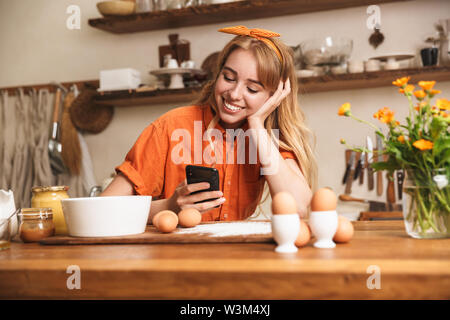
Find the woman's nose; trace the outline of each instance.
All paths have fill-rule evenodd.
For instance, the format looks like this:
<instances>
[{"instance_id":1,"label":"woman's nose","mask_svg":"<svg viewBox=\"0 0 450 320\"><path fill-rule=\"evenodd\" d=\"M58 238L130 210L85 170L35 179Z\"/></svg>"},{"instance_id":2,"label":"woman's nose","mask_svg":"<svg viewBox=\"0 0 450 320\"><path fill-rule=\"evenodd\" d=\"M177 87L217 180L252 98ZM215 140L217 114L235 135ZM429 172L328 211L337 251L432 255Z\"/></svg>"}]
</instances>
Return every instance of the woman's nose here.
<instances>
[{"instance_id":1,"label":"woman's nose","mask_svg":"<svg viewBox=\"0 0 450 320\"><path fill-rule=\"evenodd\" d=\"M236 101L241 99L243 90L243 86L239 84L236 84L230 91L230 97L231 99Z\"/></svg>"}]
</instances>

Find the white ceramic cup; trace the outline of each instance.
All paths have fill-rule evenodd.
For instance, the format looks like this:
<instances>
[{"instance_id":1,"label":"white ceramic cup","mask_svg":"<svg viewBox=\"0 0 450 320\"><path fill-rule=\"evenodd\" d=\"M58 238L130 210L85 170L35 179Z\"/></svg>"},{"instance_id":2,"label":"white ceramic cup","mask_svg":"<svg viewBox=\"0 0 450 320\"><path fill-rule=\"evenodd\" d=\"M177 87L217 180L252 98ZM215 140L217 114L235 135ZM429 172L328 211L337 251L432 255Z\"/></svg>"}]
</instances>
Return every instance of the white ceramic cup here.
<instances>
[{"instance_id":1,"label":"white ceramic cup","mask_svg":"<svg viewBox=\"0 0 450 320\"><path fill-rule=\"evenodd\" d=\"M373 59L369 59L369 60L364 62L365 71L369 71L370 72L375 71L379 71L380 69L380 61L378 60Z\"/></svg>"},{"instance_id":2,"label":"white ceramic cup","mask_svg":"<svg viewBox=\"0 0 450 320\"><path fill-rule=\"evenodd\" d=\"M188 61L184 61L181 63L181 67L184 68L188 68L193 69L195 66L195 62L191 60L186 60Z\"/></svg>"},{"instance_id":3,"label":"white ceramic cup","mask_svg":"<svg viewBox=\"0 0 450 320\"><path fill-rule=\"evenodd\" d=\"M314 247L319 248L333 248L337 245L332 240L336 232L338 224L338 216L337 211L334 210L330 211L311 211L309 218L309 225L313 234L317 240L314 244Z\"/></svg>"},{"instance_id":4,"label":"white ceramic cup","mask_svg":"<svg viewBox=\"0 0 450 320\"><path fill-rule=\"evenodd\" d=\"M168 59L167 68L178 68L178 63L176 59L170 59L169 61Z\"/></svg>"},{"instance_id":5,"label":"white ceramic cup","mask_svg":"<svg viewBox=\"0 0 450 320\"><path fill-rule=\"evenodd\" d=\"M348 69L349 73L360 73L364 72L364 66L363 61L360 61L357 60L353 61L349 61L348 64Z\"/></svg>"},{"instance_id":6,"label":"white ceramic cup","mask_svg":"<svg viewBox=\"0 0 450 320\"><path fill-rule=\"evenodd\" d=\"M274 214L272 217L271 228L272 226L272 234L274 239L278 245L275 250L276 252L281 253L295 253L299 249L295 246L295 242L300 231L300 220L299 216L296 212L295 214Z\"/></svg>"}]
</instances>

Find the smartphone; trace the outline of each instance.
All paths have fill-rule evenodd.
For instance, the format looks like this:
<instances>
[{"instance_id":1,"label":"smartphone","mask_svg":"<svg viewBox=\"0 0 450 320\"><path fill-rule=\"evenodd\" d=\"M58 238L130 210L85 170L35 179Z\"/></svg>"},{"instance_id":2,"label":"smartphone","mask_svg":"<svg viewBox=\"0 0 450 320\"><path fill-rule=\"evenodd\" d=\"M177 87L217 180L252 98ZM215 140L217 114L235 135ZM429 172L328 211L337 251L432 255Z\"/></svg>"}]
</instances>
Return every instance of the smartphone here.
<instances>
[{"instance_id":1,"label":"smartphone","mask_svg":"<svg viewBox=\"0 0 450 320\"><path fill-rule=\"evenodd\" d=\"M200 192L209 191L220 191L219 184L219 174L217 169L208 167L199 166L191 165L186 165L186 174L187 184L190 184L203 182L207 182L211 185L209 189L201 190L191 193L191 194L195 194ZM200 201L194 203L200 203L217 199L216 197L211 199L207 199Z\"/></svg>"}]
</instances>

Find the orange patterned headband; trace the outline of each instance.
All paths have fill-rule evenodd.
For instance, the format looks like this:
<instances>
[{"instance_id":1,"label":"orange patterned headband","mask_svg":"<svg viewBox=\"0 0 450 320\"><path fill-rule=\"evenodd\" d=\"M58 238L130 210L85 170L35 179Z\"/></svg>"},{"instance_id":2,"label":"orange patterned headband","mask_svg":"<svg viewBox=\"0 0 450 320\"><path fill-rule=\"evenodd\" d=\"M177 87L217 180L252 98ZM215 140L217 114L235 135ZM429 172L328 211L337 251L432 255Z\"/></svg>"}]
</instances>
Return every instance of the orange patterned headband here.
<instances>
[{"instance_id":1,"label":"orange patterned headband","mask_svg":"<svg viewBox=\"0 0 450 320\"><path fill-rule=\"evenodd\" d=\"M249 36L255 38L265 43L275 51L281 62L283 61L282 56L279 50L273 42L269 38L275 37L279 37L281 35L279 34L268 30L256 28L250 29L244 26L237 26L233 27L229 27L220 29L217 31L236 35Z\"/></svg>"}]
</instances>

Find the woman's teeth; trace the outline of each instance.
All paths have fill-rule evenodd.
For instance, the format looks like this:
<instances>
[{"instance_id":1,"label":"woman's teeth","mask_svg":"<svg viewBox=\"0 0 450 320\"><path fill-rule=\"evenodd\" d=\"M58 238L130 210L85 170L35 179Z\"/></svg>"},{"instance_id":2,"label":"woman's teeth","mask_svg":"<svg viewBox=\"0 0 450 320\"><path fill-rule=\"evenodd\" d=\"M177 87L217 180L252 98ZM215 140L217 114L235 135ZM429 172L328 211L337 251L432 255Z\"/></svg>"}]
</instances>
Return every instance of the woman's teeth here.
<instances>
[{"instance_id":1,"label":"woman's teeth","mask_svg":"<svg viewBox=\"0 0 450 320\"><path fill-rule=\"evenodd\" d=\"M224 104L226 108L232 111L238 111L242 109L243 109L243 108L231 105L232 104L228 104L225 100L224 103Z\"/></svg>"}]
</instances>

